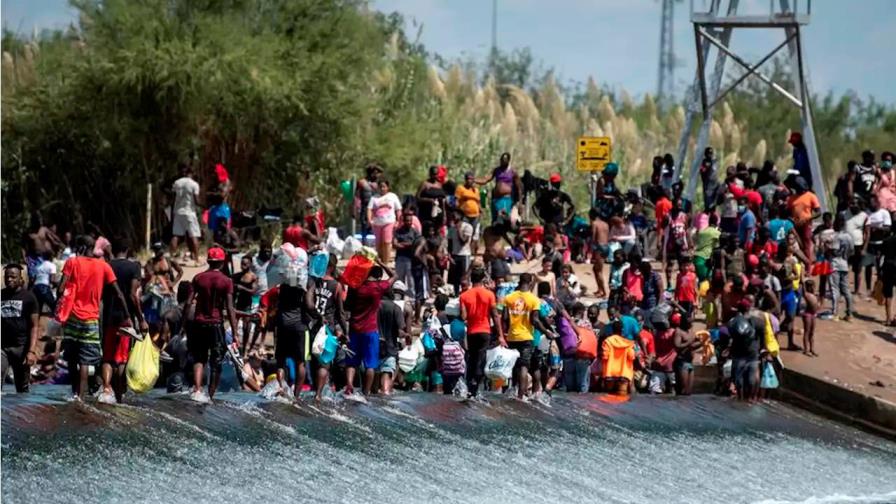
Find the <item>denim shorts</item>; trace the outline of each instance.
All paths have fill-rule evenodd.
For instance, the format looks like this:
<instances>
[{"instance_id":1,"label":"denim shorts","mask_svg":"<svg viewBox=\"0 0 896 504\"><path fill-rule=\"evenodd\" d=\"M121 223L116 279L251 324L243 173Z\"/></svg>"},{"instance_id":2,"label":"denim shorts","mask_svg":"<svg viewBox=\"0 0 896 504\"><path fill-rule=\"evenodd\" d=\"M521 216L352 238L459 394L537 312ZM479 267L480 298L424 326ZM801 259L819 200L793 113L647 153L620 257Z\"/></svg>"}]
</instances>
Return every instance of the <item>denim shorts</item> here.
<instances>
[{"instance_id":1,"label":"denim shorts","mask_svg":"<svg viewBox=\"0 0 896 504\"><path fill-rule=\"evenodd\" d=\"M381 360L379 366L377 370L380 373L385 373L394 374L396 370L396 358L392 355Z\"/></svg>"}]
</instances>

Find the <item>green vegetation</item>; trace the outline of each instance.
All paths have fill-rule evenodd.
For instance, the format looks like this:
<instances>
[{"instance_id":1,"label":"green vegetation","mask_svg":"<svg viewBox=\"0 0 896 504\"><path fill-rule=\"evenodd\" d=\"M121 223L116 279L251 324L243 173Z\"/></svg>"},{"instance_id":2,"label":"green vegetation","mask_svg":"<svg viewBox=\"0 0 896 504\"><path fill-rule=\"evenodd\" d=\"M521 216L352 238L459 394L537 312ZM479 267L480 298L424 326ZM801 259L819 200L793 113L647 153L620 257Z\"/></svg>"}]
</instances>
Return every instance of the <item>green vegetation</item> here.
<instances>
[{"instance_id":1,"label":"green vegetation","mask_svg":"<svg viewBox=\"0 0 896 504\"><path fill-rule=\"evenodd\" d=\"M367 162L379 162L400 191L413 191L430 163L445 163L454 178L467 169L485 173L504 149L513 152L516 165L542 174L556 170L568 177L574 196L584 197L586 176L574 173L574 139L582 133L613 136L616 156L623 168L622 182L643 180L654 154L674 151L685 115L680 107L659 108L649 95L636 104L625 91L614 92L593 82L567 88L557 83L550 70L540 70L527 50L495 55L490 63L444 61L402 31L402 17L371 12L361 0L72 0L80 15L79 27L29 40L4 32L2 88L2 198L3 256L17 257L19 237L34 214L78 232L97 228L110 235L142 236L147 183L159 189L174 177L178 162L192 158L201 184L210 185L214 163L225 163L237 187L232 204L237 209L277 206L292 209L304 195L320 195L329 216L342 215L337 181L358 174ZM787 128L798 127L798 113L757 83L732 97L717 113L711 141L728 164L742 158L757 164L766 158L788 165ZM884 149L896 131L896 110L852 96L827 96L814 101L823 162L829 181L865 147ZM159 235L163 202L156 199L153 234Z\"/></svg>"}]
</instances>

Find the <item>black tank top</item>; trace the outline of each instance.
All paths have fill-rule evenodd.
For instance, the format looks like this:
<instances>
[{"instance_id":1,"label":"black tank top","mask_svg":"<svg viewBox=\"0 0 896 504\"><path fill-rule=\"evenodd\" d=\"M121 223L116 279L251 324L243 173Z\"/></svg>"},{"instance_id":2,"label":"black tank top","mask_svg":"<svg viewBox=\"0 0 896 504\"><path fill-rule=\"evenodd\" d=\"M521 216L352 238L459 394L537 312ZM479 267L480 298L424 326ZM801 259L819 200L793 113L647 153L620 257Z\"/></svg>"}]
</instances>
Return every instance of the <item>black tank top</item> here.
<instances>
[{"instance_id":1,"label":"black tank top","mask_svg":"<svg viewBox=\"0 0 896 504\"><path fill-rule=\"evenodd\" d=\"M324 279L314 279L314 286L315 306L318 312L330 327L335 326L336 298L337 281L333 279L326 280Z\"/></svg>"},{"instance_id":2,"label":"black tank top","mask_svg":"<svg viewBox=\"0 0 896 504\"><path fill-rule=\"evenodd\" d=\"M251 310L253 293L240 289L235 289L234 304L234 308L239 311L246 311ZM233 276L233 280L234 284L242 286L246 288L251 288L253 282L244 282L242 279L244 275L241 271Z\"/></svg>"}]
</instances>

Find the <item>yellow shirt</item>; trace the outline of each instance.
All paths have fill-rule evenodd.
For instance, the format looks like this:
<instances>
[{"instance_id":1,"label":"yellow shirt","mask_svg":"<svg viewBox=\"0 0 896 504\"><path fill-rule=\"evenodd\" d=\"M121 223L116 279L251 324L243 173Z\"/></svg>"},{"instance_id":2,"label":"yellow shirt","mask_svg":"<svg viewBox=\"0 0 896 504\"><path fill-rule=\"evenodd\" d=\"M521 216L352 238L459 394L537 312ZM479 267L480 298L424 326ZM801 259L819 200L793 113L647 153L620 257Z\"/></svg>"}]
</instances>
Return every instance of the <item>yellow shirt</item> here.
<instances>
[{"instance_id":1,"label":"yellow shirt","mask_svg":"<svg viewBox=\"0 0 896 504\"><path fill-rule=\"evenodd\" d=\"M529 341L533 340L533 327L530 318L531 312L539 309L540 305L540 301L535 295L530 292L515 291L504 298L504 303L505 307L509 312L509 330L506 337L507 341Z\"/></svg>"},{"instance_id":2,"label":"yellow shirt","mask_svg":"<svg viewBox=\"0 0 896 504\"><path fill-rule=\"evenodd\" d=\"M479 217L480 213L479 193L477 187L469 188L463 185L459 185L456 189L455 196L457 198L458 206L466 217L473 218Z\"/></svg>"}]
</instances>

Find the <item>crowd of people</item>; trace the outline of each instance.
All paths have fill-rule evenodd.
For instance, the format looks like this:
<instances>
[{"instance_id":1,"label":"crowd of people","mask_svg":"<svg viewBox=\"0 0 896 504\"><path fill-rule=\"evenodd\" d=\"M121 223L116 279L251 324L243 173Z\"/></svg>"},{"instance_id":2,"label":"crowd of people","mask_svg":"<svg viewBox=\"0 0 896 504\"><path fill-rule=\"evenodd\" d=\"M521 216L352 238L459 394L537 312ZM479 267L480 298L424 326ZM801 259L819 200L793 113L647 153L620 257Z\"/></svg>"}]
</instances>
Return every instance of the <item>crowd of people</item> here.
<instances>
[{"instance_id":1,"label":"crowd of people","mask_svg":"<svg viewBox=\"0 0 896 504\"><path fill-rule=\"evenodd\" d=\"M2 296L2 351L4 379L11 368L16 391L27 392L31 383L69 383L76 399L95 393L101 402L121 402L127 389L125 377L132 343L149 337L161 351L161 384L170 392L188 391L197 402L214 397L226 362L232 363L241 388L298 399L305 390L319 400L340 392L351 399L405 388L474 397L484 390L505 390L522 400L546 401L554 390L691 394L696 364L716 366L716 393L754 400L777 385L784 350L817 357L815 318L849 321L856 313L854 298L865 293L884 306L887 325L896 325L891 309L896 273L896 240L891 229L896 200L893 153L863 152L861 163L851 162L835 187L836 209L824 214L795 148L795 166L782 176L771 161L758 168L741 163L726 168L721 182L713 148L706 148L700 168L702 205L687 199L670 155L655 157L650 182L624 191L616 182L620 167L611 162L597 178L592 199L580 216L558 173L544 179L515 169L507 152L487 177L468 172L456 183L445 166L432 166L416 192L399 197L379 166L370 164L354 188L353 213L374 264L358 282L345 278L340 249L334 251L319 200L311 197L283 229L281 239L248 244L231 228L230 183L223 165L216 166L217 185L206 194L209 210L200 217L200 186L186 164L172 186L171 245L153 244L149 260L140 265L129 242L97 232L73 237L36 222L24 239L23 262L5 266ZM186 282L179 246L185 241L194 267L208 267ZM590 294L572 265L590 261L596 289ZM509 355L514 364L509 380L492 371ZM204 262L199 261L204 219L211 241ZM337 343L321 351L317 338Z\"/></svg>"}]
</instances>

